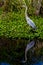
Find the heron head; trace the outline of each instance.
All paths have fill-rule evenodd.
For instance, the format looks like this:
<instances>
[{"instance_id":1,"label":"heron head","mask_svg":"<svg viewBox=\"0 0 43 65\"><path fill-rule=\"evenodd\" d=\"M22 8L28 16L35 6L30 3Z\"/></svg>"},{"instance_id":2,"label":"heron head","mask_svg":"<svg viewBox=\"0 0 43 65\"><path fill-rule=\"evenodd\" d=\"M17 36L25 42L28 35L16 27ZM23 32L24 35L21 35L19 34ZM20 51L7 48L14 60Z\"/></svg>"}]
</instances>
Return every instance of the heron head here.
<instances>
[{"instance_id":1,"label":"heron head","mask_svg":"<svg viewBox=\"0 0 43 65\"><path fill-rule=\"evenodd\" d=\"M23 5L21 6L25 8L26 6L27 5Z\"/></svg>"}]
</instances>

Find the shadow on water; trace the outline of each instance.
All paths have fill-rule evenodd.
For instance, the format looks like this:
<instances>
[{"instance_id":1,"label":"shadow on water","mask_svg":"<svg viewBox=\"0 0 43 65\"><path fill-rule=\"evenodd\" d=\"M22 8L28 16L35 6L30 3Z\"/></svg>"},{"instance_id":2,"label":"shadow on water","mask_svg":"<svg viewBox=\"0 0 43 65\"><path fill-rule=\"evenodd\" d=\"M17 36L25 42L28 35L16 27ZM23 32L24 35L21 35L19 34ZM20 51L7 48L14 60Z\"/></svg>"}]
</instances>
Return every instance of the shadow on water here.
<instances>
[{"instance_id":1,"label":"shadow on water","mask_svg":"<svg viewBox=\"0 0 43 65\"><path fill-rule=\"evenodd\" d=\"M14 39L14 40L11 40L11 39L3 39L4 38L0 39L0 51L1 53L0 53L0 65L40 65L43 64L43 41L36 40L36 41L35 40L30 41L30 40L26 40L26 39ZM3 62L3 63L2 63ZM1 63L2 63L2 64Z\"/></svg>"}]
</instances>

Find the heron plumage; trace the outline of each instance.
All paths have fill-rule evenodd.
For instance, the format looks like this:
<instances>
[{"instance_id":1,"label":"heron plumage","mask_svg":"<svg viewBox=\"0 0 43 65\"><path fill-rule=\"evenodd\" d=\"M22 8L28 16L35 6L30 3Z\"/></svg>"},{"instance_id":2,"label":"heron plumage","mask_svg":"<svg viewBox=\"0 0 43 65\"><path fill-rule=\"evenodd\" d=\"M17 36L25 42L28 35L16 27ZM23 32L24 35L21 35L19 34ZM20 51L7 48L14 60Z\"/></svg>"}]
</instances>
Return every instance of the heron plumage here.
<instances>
[{"instance_id":1,"label":"heron plumage","mask_svg":"<svg viewBox=\"0 0 43 65\"><path fill-rule=\"evenodd\" d=\"M28 17L27 12L27 6L25 6L26 10L25 11L25 16L27 23L28 24L34 29L36 29L36 26L34 22Z\"/></svg>"}]
</instances>

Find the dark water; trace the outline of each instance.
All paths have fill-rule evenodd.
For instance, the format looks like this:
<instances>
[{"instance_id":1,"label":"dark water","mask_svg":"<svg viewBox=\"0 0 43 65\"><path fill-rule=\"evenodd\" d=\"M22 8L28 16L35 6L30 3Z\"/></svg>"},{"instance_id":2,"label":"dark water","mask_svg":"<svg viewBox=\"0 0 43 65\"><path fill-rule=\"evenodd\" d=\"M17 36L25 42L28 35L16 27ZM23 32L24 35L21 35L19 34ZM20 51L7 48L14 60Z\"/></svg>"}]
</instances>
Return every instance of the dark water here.
<instances>
[{"instance_id":1,"label":"dark water","mask_svg":"<svg viewBox=\"0 0 43 65\"><path fill-rule=\"evenodd\" d=\"M43 65L43 61L40 61L34 64L32 65Z\"/></svg>"},{"instance_id":2,"label":"dark water","mask_svg":"<svg viewBox=\"0 0 43 65\"><path fill-rule=\"evenodd\" d=\"M43 48L43 42L40 43L40 42L37 42L35 43L35 47L33 41L32 41L32 44L29 44L29 46L26 45L31 42L29 40L9 40L9 39L7 40L7 39L0 39L0 51L1 53L0 53L0 65L43 65L43 49L41 50L41 48ZM24 63L20 61L24 61L25 60L25 53L24 53L27 47L27 51L29 50L29 52L27 52L27 62ZM32 49L30 49L32 47ZM42 52L42 54L40 52ZM30 46L32 46L30 47ZM34 51L32 52L32 51ZM33 45L32 45L33 44ZM33 46L34 46L34 47Z\"/></svg>"},{"instance_id":3,"label":"dark water","mask_svg":"<svg viewBox=\"0 0 43 65\"><path fill-rule=\"evenodd\" d=\"M11 65L8 63L4 62L0 62L0 65Z\"/></svg>"},{"instance_id":4,"label":"dark water","mask_svg":"<svg viewBox=\"0 0 43 65\"><path fill-rule=\"evenodd\" d=\"M20 65L22 64L22 65L43 65L43 61L40 60L40 61L39 60L38 61L35 61L35 63L33 63L31 62L31 63L28 62L28 63L25 63L24 64L22 63ZM0 62L0 65L11 65L10 63L7 63L7 62ZM12 64L13 65L13 64Z\"/></svg>"},{"instance_id":5,"label":"dark water","mask_svg":"<svg viewBox=\"0 0 43 65\"><path fill-rule=\"evenodd\" d=\"M34 57L32 57L31 60L29 60L25 63L22 62L22 65L43 65L43 56L38 57L40 58Z\"/></svg>"}]
</instances>

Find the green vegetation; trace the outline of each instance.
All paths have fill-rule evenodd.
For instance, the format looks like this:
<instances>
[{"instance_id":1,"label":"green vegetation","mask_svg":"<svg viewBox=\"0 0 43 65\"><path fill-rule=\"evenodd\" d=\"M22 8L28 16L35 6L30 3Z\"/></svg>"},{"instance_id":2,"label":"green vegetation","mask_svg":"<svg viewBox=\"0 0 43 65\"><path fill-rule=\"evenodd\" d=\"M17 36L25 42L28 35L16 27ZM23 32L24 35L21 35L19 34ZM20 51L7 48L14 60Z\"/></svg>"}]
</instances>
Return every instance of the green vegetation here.
<instances>
[{"instance_id":1,"label":"green vegetation","mask_svg":"<svg viewBox=\"0 0 43 65\"><path fill-rule=\"evenodd\" d=\"M7 37L7 38L29 38L29 39L32 39L37 37L39 39L40 38L43 39L43 18L41 16L35 16L33 15L29 17L34 21L37 27L37 30L35 31L27 23L25 19L25 9L21 7L23 3L24 4L25 3L25 0L21 0L21 1L20 0L17 0L15 1L13 0L11 1L11 0L4 0L4 5L2 6L2 8L0 8L0 37ZM35 9L33 7L31 8L32 3L29 1L27 0L26 3L28 7L30 6L30 8L31 10L28 10L28 12L29 14L33 14L33 10ZM4 12L2 12L4 10ZM30 2L30 5L29 2ZM7 14L6 11L7 11ZM31 0L32 1L32 0ZM10 2L10 3L9 3ZM28 4L29 4L29 5ZM5 13L4 13L5 12ZM34 31L34 32L33 31Z\"/></svg>"},{"instance_id":2,"label":"green vegetation","mask_svg":"<svg viewBox=\"0 0 43 65\"><path fill-rule=\"evenodd\" d=\"M8 12L8 11L19 10L21 9L21 5L23 4L23 0L4 0L4 4L2 8L3 8L3 11Z\"/></svg>"},{"instance_id":3,"label":"green vegetation","mask_svg":"<svg viewBox=\"0 0 43 65\"><path fill-rule=\"evenodd\" d=\"M25 10L23 9L19 10L21 11L16 11L12 12L4 13L1 15L0 16L0 37L4 37L4 36L8 38L17 38L15 37L20 38L27 38L32 39L36 37L39 38L43 39L43 18L40 16L32 16L30 17L35 23L37 27L37 29L38 30L34 31L34 34L32 30L33 30L27 23L25 19L25 12L24 14Z\"/></svg>"}]
</instances>

